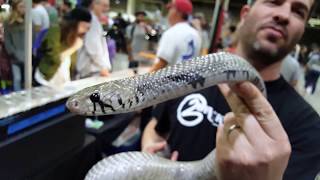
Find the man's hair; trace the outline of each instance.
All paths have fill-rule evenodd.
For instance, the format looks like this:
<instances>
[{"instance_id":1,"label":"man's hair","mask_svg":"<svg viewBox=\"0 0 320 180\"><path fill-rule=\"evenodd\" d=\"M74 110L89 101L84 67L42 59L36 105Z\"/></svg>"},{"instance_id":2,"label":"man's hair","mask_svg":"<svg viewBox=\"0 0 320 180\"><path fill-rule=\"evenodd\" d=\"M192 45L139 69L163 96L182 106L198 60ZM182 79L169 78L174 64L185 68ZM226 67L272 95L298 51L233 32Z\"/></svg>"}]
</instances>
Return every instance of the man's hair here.
<instances>
[{"instance_id":1,"label":"man's hair","mask_svg":"<svg viewBox=\"0 0 320 180\"><path fill-rule=\"evenodd\" d=\"M72 8L72 4L71 4L70 0L64 0L63 3L65 5L70 8Z\"/></svg>"},{"instance_id":2,"label":"man's hair","mask_svg":"<svg viewBox=\"0 0 320 180\"><path fill-rule=\"evenodd\" d=\"M318 0L314 0L309 13L308 20L311 16L312 18L312 15L316 13L316 8L318 4ZM251 4L247 4L251 6L258 0L252 0Z\"/></svg>"},{"instance_id":3,"label":"man's hair","mask_svg":"<svg viewBox=\"0 0 320 180\"><path fill-rule=\"evenodd\" d=\"M33 3L38 4L44 1L48 1L46 0L32 0Z\"/></svg>"},{"instance_id":4,"label":"man's hair","mask_svg":"<svg viewBox=\"0 0 320 180\"><path fill-rule=\"evenodd\" d=\"M183 12L182 17L182 19L186 21L189 19L189 15L188 14L184 14Z\"/></svg>"},{"instance_id":5,"label":"man's hair","mask_svg":"<svg viewBox=\"0 0 320 180\"><path fill-rule=\"evenodd\" d=\"M148 15L143 11L137 11L133 14L136 16L143 15L144 16Z\"/></svg>"},{"instance_id":6,"label":"man's hair","mask_svg":"<svg viewBox=\"0 0 320 180\"><path fill-rule=\"evenodd\" d=\"M80 4L79 5L80 7L89 8L91 8L89 7L93 4L94 0L82 0Z\"/></svg>"}]
</instances>

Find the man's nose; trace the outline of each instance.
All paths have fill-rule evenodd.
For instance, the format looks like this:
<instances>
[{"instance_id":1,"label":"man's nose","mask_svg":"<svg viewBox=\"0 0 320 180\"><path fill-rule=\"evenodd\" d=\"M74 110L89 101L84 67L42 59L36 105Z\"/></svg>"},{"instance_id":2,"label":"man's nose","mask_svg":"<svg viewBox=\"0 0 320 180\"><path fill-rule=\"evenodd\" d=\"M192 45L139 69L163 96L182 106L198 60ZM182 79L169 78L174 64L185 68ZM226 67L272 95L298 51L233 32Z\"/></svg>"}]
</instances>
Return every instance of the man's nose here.
<instances>
[{"instance_id":1,"label":"man's nose","mask_svg":"<svg viewBox=\"0 0 320 180\"><path fill-rule=\"evenodd\" d=\"M282 25L287 25L289 22L290 17L291 13L291 9L290 5L287 5L285 4L281 6L274 10L273 15L273 19L278 23Z\"/></svg>"}]
</instances>

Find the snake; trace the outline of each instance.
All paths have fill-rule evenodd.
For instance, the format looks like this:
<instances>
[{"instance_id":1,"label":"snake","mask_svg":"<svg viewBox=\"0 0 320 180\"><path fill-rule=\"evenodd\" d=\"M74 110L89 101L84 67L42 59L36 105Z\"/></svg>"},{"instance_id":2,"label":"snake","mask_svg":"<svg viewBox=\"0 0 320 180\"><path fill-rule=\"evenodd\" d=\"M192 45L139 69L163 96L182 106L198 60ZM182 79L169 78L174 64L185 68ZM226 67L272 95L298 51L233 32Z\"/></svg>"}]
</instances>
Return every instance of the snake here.
<instances>
[{"instance_id":1,"label":"snake","mask_svg":"<svg viewBox=\"0 0 320 180\"><path fill-rule=\"evenodd\" d=\"M222 83L227 83L231 85L239 82L248 81L252 82L266 97L266 90L265 85L261 77L254 67L245 59L237 55L225 52L219 52L203 56L197 57L172 65L166 67L157 71L110 81L89 87L79 91L69 98L66 104L70 111L81 115L94 116L124 113L136 111L148 107L212 86ZM154 154L143 152L125 152L109 156L100 161L90 169L86 176L85 180L194 180L198 179L205 180L215 180L217 172L215 166L215 149L202 160L186 162L176 161L172 161Z\"/></svg>"}]
</instances>

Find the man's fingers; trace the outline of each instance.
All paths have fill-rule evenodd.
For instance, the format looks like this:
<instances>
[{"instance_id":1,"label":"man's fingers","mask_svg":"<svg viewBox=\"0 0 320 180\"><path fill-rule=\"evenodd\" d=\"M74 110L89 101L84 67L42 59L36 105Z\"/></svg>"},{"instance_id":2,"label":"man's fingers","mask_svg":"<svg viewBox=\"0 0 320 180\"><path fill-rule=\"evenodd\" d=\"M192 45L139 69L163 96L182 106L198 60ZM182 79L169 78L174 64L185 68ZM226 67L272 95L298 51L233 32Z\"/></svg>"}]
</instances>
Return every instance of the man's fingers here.
<instances>
[{"instance_id":1,"label":"man's fingers","mask_svg":"<svg viewBox=\"0 0 320 180\"><path fill-rule=\"evenodd\" d=\"M146 151L150 153L155 153L162 150L166 147L167 143L164 141L165 142L161 142L153 144L153 145L146 148Z\"/></svg>"},{"instance_id":2,"label":"man's fingers","mask_svg":"<svg viewBox=\"0 0 320 180\"><path fill-rule=\"evenodd\" d=\"M174 151L174 153L173 151L170 159L173 161L177 161L179 155L178 151Z\"/></svg>"},{"instance_id":3,"label":"man's fingers","mask_svg":"<svg viewBox=\"0 0 320 180\"><path fill-rule=\"evenodd\" d=\"M245 113L249 113L249 111L245 104L242 101L230 88L227 84L219 84L218 86L221 92L225 98L230 107L233 113L238 114Z\"/></svg>"},{"instance_id":4,"label":"man's fingers","mask_svg":"<svg viewBox=\"0 0 320 180\"><path fill-rule=\"evenodd\" d=\"M248 109L254 116L258 121L260 125L267 135L273 139L287 139L287 136L277 116L272 107L267 100L260 91L260 90L251 83L249 82L241 82L243 83L239 83L233 87L233 91L239 96L246 105Z\"/></svg>"},{"instance_id":5,"label":"man's fingers","mask_svg":"<svg viewBox=\"0 0 320 180\"><path fill-rule=\"evenodd\" d=\"M225 128L226 133L230 127L234 124L239 125L242 132L247 138L250 143L256 145L260 145L265 143L265 141L264 141L267 137L266 133L263 130L258 122L252 114L246 114L244 113L236 115L235 114L231 112L232 113L227 113L224 118L225 126L228 125Z\"/></svg>"}]
</instances>

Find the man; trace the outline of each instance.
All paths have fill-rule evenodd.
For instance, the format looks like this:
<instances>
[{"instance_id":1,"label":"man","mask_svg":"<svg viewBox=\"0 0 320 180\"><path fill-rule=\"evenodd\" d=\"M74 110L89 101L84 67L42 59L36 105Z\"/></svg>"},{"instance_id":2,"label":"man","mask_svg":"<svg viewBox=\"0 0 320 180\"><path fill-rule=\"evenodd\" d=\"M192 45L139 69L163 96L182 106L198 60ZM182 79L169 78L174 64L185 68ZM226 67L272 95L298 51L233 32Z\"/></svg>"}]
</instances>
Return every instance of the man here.
<instances>
[{"instance_id":1,"label":"man","mask_svg":"<svg viewBox=\"0 0 320 180\"><path fill-rule=\"evenodd\" d=\"M312 50L309 54L308 61L306 65L305 82L305 91L309 94L314 94L316 89L318 79L320 75L320 49L318 45L316 44L312 44Z\"/></svg>"},{"instance_id":2,"label":"man","mask_svg":"<svg viewBox=\"0 0 320 180\"><path fill-rule=\"evenodd\" d=\"M135 14L136 19L135 22L130 25L126 28L126 36L127 44L128 58L130 62L134 60L139 60L139 52L148 50L148 41L145 37L148 31L148 27L149 28L145 21L146 13L143 11L137 11Z\"/></svg>"},{"instance_id":3,"label":"man","mask_svg":"<svg viewBox=\"0 0 320 180\"><path fill-rule=\"evenodd\" d=\"M167 31L164 32L161 38L158 46L156 62L150 69L151 72L161 69L168 65L172 65L182 61L185 61L200 55L201 43L201 38L197 30L192 27L188 22L188 17L192 12L193 8L192 4L190 0L172 0L167 6L169 10L168 13L168 20L170 27ZM141 127L142 130L150 120L152 108L147 108L142 112Z\"/></svg>"},{"instance_id":4,"label":"man","mask_svg":"<svg viewBox=\"0 0 320 180\"><path fill-rule=\"evenodd\" d=\"M220 90L215 86L160 105L154 119L148 124L143 135L142 144L142 150L153 153L162 150L168 143L174 152L171 159L188 160L194 160L201 159L214 148L216 148L216 165L219 179L233 179L250 180L254 179L275 180L286 179L308 180L314 179L320 168L320 117L304 100L280 75L281 61L291 50L300 39L303 33L314 0L282 0L278 1L262 0L256 0L252 6L244 6L241 11L241 20L237 30L240 35L235 52L249 61L258 71L266 83L267 93L267 101L263 96L250 82L240 83L232 87L232 91L227 85L220 86ZM228 114L230 110L223 96L225 96L232 111Z\"/></svg>"},{"instance_id":5,"label":"man","mask_svg":"<svg viewBox=\"0 0 320 180\"><path fill-rule=\"evenodd\" d=\"M298 61L293 57L290 54L286 56L282 62L281 71L281 73L284 78L292 87L297 88L297 86L299 78L301 72L300 71L300 67Z\"/></svg>"},{"instance_id":6,"label":"man","mask_svg":"<svg viewBox=\"0 0 320 180\"><path fill-rule=\"evenodd\" d=\"M44 0L33 0L33 7L31 13L32 17L32 21L35 34L34 38L36 38L38 33L43 30L45 30L49 28L50 27L50 23L49 16L45 8L42 4L43 1L46 1Z\"/></svg>"},{"instance_id":7,"label":"man","mask_svg":"<svg viewBox=\"0 0 320 180\"><path fill-rule=\"evenodd\" d=\"M77 67L77 71L79 78L83 78L92 76L97 75L104 76L108 76L111 69L111 65L109 59L108 49L104 32L101 24L99 20L101 16L103 16L109 9L109 0L82 0L82 6L90 9L92 17L91 26L89 30L86 34L84 40L84 46L80 50L78 54Z\"/></svg>"},{"instance_id":8,"label":"man","mask_svg":"<svg viewBox=\"0 0 320 180\"><path fill-rule=\"evenodd\" d=\"M169 11L168 14L168 21L171 27L166 31L165 31L160 40L157 52L157 61L150 70L155 71L164 67L168 65L172 65L178 62L191 59L193 57L200 55L201 39L199 34L188 22L188 18L191 13L193 8L190 0L172 0L172 2L168 4Z\"/></svg>"},{"instance_id":9,"label":"man","mask_svg":"<svg viewBox=\"0 0 320 180\"><path fill-rule=\"evenodd\" d=\"M43 6L46 10L49 17L50 26L51 25L53 25L58 23L59 22L59 18L57 9L51 4L46 0L44 0L43 2L42 0L42 4Z\"/></svg>"},{"instance_id":10,"label":"man","mask_svg":"<svg viewBox=\"0 0 320 180\"><path fill-rule=\"evenodd\" d=\"M71 12L72 6L72 5L70 1L68 0L63 0L62 3L59 8L59 13L62 18L63 16L63 15L69 12L70 10Z\"/></svg>"}]
</instances>

